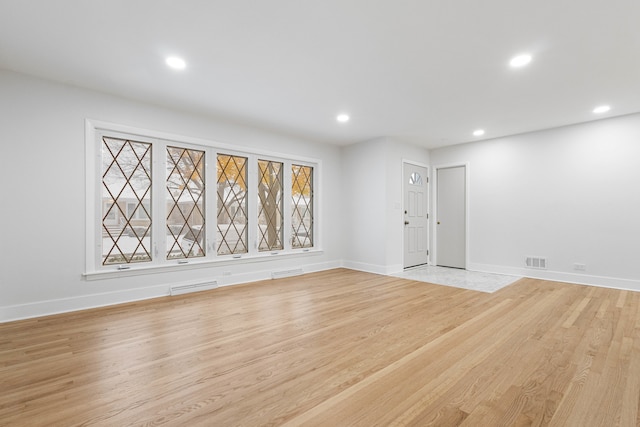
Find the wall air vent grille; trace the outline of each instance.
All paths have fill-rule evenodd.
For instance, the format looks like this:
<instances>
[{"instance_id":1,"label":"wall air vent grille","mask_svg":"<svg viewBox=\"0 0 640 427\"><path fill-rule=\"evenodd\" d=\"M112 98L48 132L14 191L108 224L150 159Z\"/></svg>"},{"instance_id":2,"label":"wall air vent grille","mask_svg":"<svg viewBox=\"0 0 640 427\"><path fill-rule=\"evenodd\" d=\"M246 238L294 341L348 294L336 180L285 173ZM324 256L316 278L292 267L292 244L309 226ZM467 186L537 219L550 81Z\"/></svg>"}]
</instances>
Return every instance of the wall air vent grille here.
<instances>
[{"instance_id":1,"label":"wall air vent grille","mask_svg":"<svg viewBox=\"0 0 640 427\"><path fill-rule=\"evenodd\" d=\"M281 278L290 277L304 274L303 270L300 268L296 268L296 269L277 271L272 272L271 277L272 275L272 279L276 279Z\"/></svg>"},{"instance_id":2,"label":"wall air vent grille","mask_svg":"<svg viewBox=\"0 0 640 427\"><path fill-rule=\"evenodd\" d=\"M172 286L170 288L170 296L180 295L188 293L201 291L214 289L218 287L217 281L212 281L210 282L196 283L180 285Z\"/></svg>"},{"instance_id":3,"label":"wall air vent grille","mask_svg":"<svg viewBox=\"0 0 640 427\"><path fill-rule=\"evenodd\" d=\"M547 269L547 258L545 257L539 257L530 256L526 257L525 262L526 267L534 269Z\"/></svg>"}]
</instances>

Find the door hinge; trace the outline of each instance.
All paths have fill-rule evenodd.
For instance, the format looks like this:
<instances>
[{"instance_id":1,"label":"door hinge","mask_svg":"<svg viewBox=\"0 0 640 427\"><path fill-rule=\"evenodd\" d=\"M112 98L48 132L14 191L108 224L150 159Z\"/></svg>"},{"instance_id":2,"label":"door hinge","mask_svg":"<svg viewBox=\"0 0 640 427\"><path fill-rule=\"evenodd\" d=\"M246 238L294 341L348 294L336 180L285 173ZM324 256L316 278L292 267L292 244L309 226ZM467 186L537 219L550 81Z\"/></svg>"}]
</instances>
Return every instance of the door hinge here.
<instances>
[{"instance_id":1,"label":"door hinge","mask_svg":"<svg viewBox=\"0 0 640 427\"><path fill-rule=\"evenodd\" d=\"M426 251L427 256L429 256L429 250Z\"/></svg>"}]
</instances>

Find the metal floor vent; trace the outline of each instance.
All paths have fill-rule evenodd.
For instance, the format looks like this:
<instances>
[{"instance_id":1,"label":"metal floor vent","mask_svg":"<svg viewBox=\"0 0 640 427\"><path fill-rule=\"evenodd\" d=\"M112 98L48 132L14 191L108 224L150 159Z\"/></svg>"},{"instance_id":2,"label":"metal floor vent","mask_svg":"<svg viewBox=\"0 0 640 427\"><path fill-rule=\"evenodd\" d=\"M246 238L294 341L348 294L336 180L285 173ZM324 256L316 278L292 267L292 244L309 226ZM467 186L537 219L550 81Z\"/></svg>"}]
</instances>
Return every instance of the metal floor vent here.
<instances>
[{"instance_id":1,"label":"metal floor vent","mask_svg":"<svg viewBox=\"0 0 640 427\"><path fill-rule=\"evenodd\" d=\"M284 270L280 271L275 271L271 273L272 279L274 279L288 277L294 276L301 275L303 274L303 270L301 268L297 268L297 269Z\"/></svg>"},{"instance_id":2,"label":"metal floor vent","mask_svg":"<svg viewBox=\"0 0 640 427\"><path fill-rule=\"evenodd\" d=\"M217 281L211 281L209 282L196 283L190 284L178 285L170 287L170 295L174 296L194 292L214 289L218 287Z\"/></svg>"},{"instance_id":3,"label":"metal floor vent","mask_svg":"<svg viewBox=\"0 0 640 427\"><path fill-rule=\"evenodd\" d=\"M545 257L538 257L528 256L525 261L525 265L529 268L536 269L547 269L547 258Z\"/></svg>"}]
</instances>

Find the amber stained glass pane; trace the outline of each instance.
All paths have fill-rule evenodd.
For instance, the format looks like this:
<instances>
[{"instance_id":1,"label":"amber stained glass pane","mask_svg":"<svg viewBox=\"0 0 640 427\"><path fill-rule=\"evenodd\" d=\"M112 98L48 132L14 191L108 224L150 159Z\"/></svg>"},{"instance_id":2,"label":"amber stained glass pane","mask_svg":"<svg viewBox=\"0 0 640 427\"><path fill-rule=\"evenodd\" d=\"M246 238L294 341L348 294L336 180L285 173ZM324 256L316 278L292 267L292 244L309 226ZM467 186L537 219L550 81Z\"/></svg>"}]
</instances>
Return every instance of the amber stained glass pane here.
<instances>
[{"instance_id":1,"label":"amber stained glass pane","mask_svg":"<svg viewBox=\"0 0 640 427\"><path fill-rule=\"evenodd\" d=\"M233 155L218 154L217 159L217 249L218 255L240 254L248 252L247 235L247 158Z\"/></svg>"}]
</instances>

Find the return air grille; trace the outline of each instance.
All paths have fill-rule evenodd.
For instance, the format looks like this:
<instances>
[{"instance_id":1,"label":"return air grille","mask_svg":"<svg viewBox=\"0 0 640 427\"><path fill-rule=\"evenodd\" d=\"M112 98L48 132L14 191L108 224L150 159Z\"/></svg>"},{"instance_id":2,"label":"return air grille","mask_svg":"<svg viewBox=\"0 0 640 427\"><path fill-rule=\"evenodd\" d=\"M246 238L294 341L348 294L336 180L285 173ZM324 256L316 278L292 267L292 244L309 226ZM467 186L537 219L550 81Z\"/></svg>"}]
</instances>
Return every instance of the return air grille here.
<instances>
[{"instance_id":1,"label":"return air grille","mask_svg":"<svg viewBox=\"0 0 640 427\"><path fill-rule=\"evenodd\" d=\"M526 267L534 269L547 269L547 258L545 257L539 257L530 256L526 257L525 262Z\"/></svg>"},{"instance_id":2,"label":"return air grille","mask_svg":"<svg viewBox=\"0 0 640 427\"><path fill-rule=\"evenodd\" d=\"M207 290L214 289L218 287L217 281L212 281L210 282L196 283L190 284L171 286L170 289L170 295L172 296L184 294L194 292Z\"/></svg>"},{"instance_id":3,"label":"return air grille","mask_svg":"<svg viewBox=\"0 0 640 427\"><path fill-rule=\"evenodd\" d=\"M272 275L272 279L282 278L295 276L300 275L301 275L305 272L300 268L296 268L296 269L277 271L272 272L271 277Z\"/></svg>"}]
</instances>

